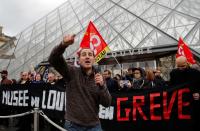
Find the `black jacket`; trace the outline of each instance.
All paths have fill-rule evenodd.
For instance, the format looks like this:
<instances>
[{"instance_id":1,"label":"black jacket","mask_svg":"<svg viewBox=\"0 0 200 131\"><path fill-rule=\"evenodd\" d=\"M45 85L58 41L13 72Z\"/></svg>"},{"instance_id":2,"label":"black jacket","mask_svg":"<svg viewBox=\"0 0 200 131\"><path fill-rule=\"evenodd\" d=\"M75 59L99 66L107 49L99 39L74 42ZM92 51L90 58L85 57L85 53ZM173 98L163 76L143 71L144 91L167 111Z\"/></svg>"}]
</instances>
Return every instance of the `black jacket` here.
<instances>
[{"instance_id":1,"label":"black jacket","mask_svg":"<svg viewBox=\"0 0 200 131\"><path fill-rule=\"evenodd\" d=\"M116 82L115 80L111 78L107 78L106 80L106 84L108 89L110 93L118 91L119 87L118 82L117 84L117 80Z\"/></svg>"},{"instance_id":2,"label":"black jacket","mask_svg":"<svg viewBox=\"0 0 200 131\"><path fill-rule=\"evenodd\" d=\"M173 69L170 73L170 85L186 85L188 86L196 92L199 92L200 88L200 72L198 70L190 68L187 68L183 70L177 69Z\"/></svg>"}]
</instances>

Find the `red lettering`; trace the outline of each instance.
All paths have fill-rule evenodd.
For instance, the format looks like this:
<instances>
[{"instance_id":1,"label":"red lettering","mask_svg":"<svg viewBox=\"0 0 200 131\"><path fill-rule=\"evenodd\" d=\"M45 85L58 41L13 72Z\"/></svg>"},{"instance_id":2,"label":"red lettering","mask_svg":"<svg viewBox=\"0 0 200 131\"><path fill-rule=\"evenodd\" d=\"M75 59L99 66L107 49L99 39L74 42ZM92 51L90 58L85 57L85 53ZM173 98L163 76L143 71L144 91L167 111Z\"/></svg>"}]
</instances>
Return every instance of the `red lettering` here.
<instances>
[{"instance_id":1,"label":"red lettering","mask_svg":"<svg viewBox=\"0 0 200 131\"><path fill-rule=\"evenodd\" d=\"M175 107L175 102L178 97L177 103L178 105L178 119L191 119L191 114L189 114L185 112L183 112L187 110L184 108L189 108L190 102L183 99L184 97L182 96L186 96L189 95L190 91L189 88L184 88L182 89L181 89L173 91L171 95L169 97L167 91L162 92L162 95L160 92L150 93L150 110L149 114L150 118L147 118L143 108L146 108L147 105L145 105L145 96L143 95L137 96L133 96L133 110L131 108L127 107L122 109L122 101L125 105L127 101L128 103L128 97L118 98L117 99L117 121L129 121L131 111L134 111L132 113L133 117L133 121L135 121L139 118L136 117L141 117L141 119L146 120L150 119L151 120L162 120L162 115L164 120L169 120L171 116L173 108L174 105ZM155 111L159 110L160 113L161 108L163 111L163 115L159 114L158 115ZM157 102L156 100L160 98L161 100L161 96L163 95L163 100ZM160 107L163 106L163 109Z\"/></svg>"},{"instance_id":2,"label":"red lettering","mask_svg":"<svg viewBox=\"0 0 200 131\"><path fill-rule=\"evenodd\" d=\"M170 118L172 108L175 101L176 95L177 95L177 91L174 91L172 95L171 99L169 103L169 105L167 108L167 92L163 92L163 116L165 120L169 120Z\"/></svg>"},{"instance_id":3,"label":"red lettering","mask_svg":"<svg viewBox=\"0 0 200 131\"><path fill-rule=\"evenodd\" d=\"M120 121L129 121L129 115L131 110L126 108L125 111L125 115L126 113L125 117L121 117L121 110L120 103L123 101L127 101L128 99L128 97L123 97L125 98L117 98L117 120Z\"/></svg>"},{"instance_id":4,"label":"red lettering","mask_svg":"<svg viewBox=\"0 0 200 131\"><path fill-rule=\"evenodd\" d=\"M191 116L188 114L183 114L183 106L188 106L191 104L188 102L183 102L182 97L184 93L189 93L190 92L189 88L186 88L178 90L178 118L181 119L191 119Z\"/></svg>"},{"instance_id":5,"label":"red lettering","mask_svg":"<svg viewBox=\"0 0 200 131\"><path fill-rule=\"evenodd\" d=\"M138 110L140 115L141 115L144 120L148 120L144 113L143 112L141 108L141 106L144 106L145 105L144 101L145 97L143 96L133 96L133 120L136 121L136 110ZM139 103L137 103L137 99L138 100L142 101Z\"/></svg>"},{"instance_id":6,"label":"red lettering","mask_svg":"<svg viewBox=\"0 0 200 131\"><path fill-rule=\"evenodd\" d=\"M155 108L159 108L162 106L159 104L155 104L154 101L154 97L156 97L160 96L160 93L150 93L150 116L151 120L161 120L161 116L157 116L154 114L154 110Z\"/></svg>"}]
</instances>

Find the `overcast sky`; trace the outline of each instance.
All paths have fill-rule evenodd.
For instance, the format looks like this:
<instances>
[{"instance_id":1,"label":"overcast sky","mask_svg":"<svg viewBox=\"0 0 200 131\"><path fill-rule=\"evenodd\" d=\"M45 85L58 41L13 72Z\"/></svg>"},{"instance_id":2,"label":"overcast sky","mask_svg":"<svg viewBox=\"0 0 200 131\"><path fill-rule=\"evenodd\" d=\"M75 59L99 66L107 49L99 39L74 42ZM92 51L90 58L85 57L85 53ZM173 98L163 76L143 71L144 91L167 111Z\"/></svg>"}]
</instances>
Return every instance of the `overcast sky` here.
<instances>
[{"instance_id":1,"label":"overcast sky","mask_svg":"<svg viewBox=\"0 0 200 131\"><path fill-rule=\"evenodd\" d=\"M3 33L7 35L14 36L16 35L26 28L35 22L39 19L47 14L60 5L66 1L68 0L0 0L0 25L3 26Z\"/></svg>"}]
</instances>

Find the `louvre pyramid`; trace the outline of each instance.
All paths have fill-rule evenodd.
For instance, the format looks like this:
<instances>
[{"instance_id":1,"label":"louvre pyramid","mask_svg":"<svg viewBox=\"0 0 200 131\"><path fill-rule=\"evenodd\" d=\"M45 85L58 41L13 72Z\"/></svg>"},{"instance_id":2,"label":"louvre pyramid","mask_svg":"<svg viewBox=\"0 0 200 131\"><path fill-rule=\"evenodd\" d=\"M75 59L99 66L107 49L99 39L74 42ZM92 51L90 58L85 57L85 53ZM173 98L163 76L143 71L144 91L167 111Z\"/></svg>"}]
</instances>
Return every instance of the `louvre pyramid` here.
<instances>
[{"instance_id":1,"label":"louvre pyramid","mask_svg":"<svg viewBox=\"0 0 200 131\"><path fill-rule=\"evenodd\" d=\"M117 51L151 46L151 47L164 45L177 44L177 41L180 36L188 43L190 47L200 53L200 0L66 0L66 2L21 32L16 37L15 48L13 48L8 52L15 55L16 59L0 60L0 68L7 68L12 78L17 78L21 71L29 70L31 66L35 66L39 63L47 59L53 47L60 42L65 34L75 33L76 37L75 44L74 44L68 48L64 55L67 58L72 57L78 48L89 21L93 21L112 51Z\"/></svg>"}]
</instances>

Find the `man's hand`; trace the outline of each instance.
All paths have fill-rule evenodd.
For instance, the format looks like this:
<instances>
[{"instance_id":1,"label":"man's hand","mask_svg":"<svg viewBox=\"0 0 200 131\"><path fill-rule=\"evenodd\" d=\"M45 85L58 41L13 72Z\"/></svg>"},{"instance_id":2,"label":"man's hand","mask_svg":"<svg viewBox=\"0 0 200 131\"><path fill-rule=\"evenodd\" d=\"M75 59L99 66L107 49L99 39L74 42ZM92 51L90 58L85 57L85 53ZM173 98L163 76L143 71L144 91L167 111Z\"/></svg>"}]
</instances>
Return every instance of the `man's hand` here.
<instances>
[{"instance_id":1,"label":"man's hand","mask_svg":"<svg viewBox=\"0 0 200 131\"><path fill-rule=\"evenodd\" d=\"M71 35L68 35L64 36L63 40L63 44L62 42L63 46L65 46L66 47L73 44L74 42L75 34Z\"/></svg>"},{"instance_id":2,"label":"man's hand","mask_svg":"<svg viewBox=\"0 0 200 131\"><path fill-rule=\"evenodd\" d=\"M98 73L96 74L95 75L95 83L100 85L101 86L105 85L104 84L103 76L99 73Z\"/></svg>"}]
</instances>

